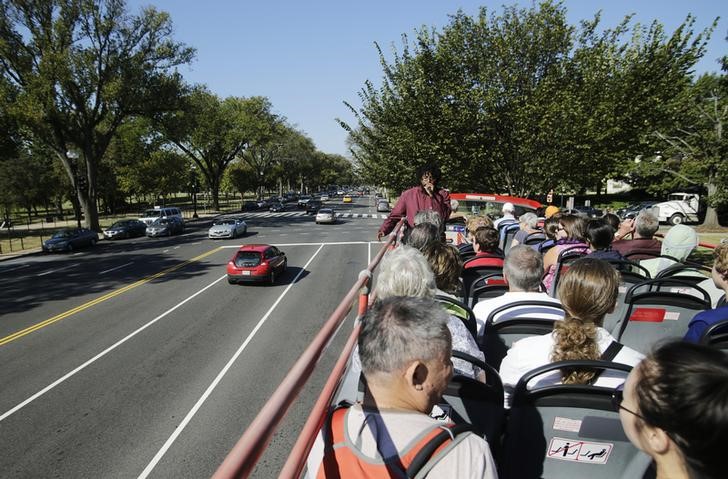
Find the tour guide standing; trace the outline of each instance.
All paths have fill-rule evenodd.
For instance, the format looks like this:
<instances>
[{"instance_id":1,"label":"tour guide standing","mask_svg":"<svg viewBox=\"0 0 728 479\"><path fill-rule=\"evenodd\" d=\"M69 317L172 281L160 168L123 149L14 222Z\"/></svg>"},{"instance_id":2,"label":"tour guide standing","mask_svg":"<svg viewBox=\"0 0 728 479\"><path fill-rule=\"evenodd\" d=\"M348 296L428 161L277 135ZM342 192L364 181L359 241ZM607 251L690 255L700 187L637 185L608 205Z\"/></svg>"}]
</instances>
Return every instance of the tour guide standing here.
<instances>
[{"instance_id":1,"label":"tour guide standing","mask_svg":"<svg viewBox=\"0 0 728 479\"><path fill-rule=\"evenodd\" d=\"M449 217L451 212L450 196L448 191L438 187L441 174L439 167L433 164L428 164L417 169L417 177L421 185L405 190L401 195L388 217L384 222L377 233L378 240L392 231L401 218L406 218L406 227L414 228L414 217L417 212L423 210L434 210L440 215L443 226Z\"/></svg>"}]
</instances>

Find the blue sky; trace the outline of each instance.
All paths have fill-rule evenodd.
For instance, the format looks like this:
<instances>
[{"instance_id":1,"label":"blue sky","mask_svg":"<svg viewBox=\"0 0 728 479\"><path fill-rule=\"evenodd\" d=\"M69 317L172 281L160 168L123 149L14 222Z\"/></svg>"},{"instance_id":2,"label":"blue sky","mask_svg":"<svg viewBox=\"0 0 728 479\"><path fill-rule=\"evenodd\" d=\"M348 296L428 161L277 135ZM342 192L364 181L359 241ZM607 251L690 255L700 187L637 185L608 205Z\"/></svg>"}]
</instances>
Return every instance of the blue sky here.
<instances>
[{"instance_id":1,"label":"blue sky","mask_svg":"<svg viewBox=\"0 0 728 479\"><path fill-rule=\"evenodd\" d=\"M236 0L127 0L131 11L136 13L141 6L152 5L171 14L174 25L174 38L198 49L192 66L182 68L181 72L189 82L206 84L211 91L222 97L263 95L270 99L276 112L310 137L321 151L348 156L345 131L335 122L336 117L353 124L353 116L344 105L343 100L359 106L357 94L367 79L379 85L381 69L373 43L378 42L386 52L401 45L401 37L424 25L440 28L448 23L448 16L460 9L469 14L476 14L481 5L500 12L502 4L530 6L532 2L417 0L370 0L366 1L326 0L243 1ZM627 13L635 13L635 21L646 24L657 18L670 33L691 13L697 17L696 31L703 30L717 15L721 17L705 57L697 66L696 72L720 71L716 59L728 52L728 0L661 1L621 0L598 1L572 0L565 2L570 23L575 24L602 9L602 26L615 26Z\"/></svg>"}]
</instances>

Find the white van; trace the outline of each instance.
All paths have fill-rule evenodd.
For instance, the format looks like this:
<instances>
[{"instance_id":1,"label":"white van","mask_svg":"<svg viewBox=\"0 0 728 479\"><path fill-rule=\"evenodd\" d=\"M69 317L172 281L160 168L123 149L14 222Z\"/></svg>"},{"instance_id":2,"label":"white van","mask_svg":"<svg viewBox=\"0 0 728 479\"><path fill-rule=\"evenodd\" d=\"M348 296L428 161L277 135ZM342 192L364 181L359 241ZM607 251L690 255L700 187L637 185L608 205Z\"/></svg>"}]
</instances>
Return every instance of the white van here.
<instances>
[{"instance_id":1,"label":"white van","mask_svg":"<svg viewBox=\"0 0 728 479\"><path fill-rule=\"evenodd\" d=\"M160 207L156 206L152 209L148 209L141 215L140 220L141 221L148 225L152 223L156 220L161 218L176 217L183 221L182 213L180 209L176 207Z\"/></svg>"}]
</instances>

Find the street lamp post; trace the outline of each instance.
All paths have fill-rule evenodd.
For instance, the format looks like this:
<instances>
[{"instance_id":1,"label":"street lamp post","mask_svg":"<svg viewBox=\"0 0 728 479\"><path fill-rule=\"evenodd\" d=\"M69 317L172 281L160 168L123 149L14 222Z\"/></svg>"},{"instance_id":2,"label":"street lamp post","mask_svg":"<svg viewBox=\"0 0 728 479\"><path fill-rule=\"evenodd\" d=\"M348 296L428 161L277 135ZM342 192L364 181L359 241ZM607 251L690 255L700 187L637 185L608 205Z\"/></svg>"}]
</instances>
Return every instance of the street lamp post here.
<instances>
[{"instance_id":1,"label":"street lamp post","mask_svg":"<svg viewBox=\"0 0 728 479\"><path fill-rule=\"evenodd\" d=\"M80 179L78 173L78 166L77 161L79 157L78 153L74 151L67 151L67 157L71 160L73 160L72 166L73 178L74 193L76 197L75 199L78 205L75 209L75 214L77 222L77 226L80 230L81 226L81 203L79 197L79 185Z\"/></svg>"},{"instance_id":2,"label":"street lamp post","mask_svg":"<svg viewBox=\"0 0 728 479\"><path fill-rule=\"evenodd\" d=\"M196 165L193 164L191 167L192 180L191 185L192 189L192 193L193 213L192 218L196 219L198 218L197 209L197 196L196 198L198 187L198 181L196 171Z\"/></svg>"}]
</instances>

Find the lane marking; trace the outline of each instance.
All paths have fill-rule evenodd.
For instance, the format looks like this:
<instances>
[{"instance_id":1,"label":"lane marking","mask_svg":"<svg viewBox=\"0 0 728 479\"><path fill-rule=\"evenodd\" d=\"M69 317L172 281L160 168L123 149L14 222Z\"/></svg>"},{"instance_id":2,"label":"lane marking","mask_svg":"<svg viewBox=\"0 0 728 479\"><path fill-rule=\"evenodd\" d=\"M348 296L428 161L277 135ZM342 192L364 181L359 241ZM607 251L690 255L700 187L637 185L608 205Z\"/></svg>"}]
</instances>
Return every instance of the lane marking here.
<instances>
[{"instance_id":1,"label":"lane marking","mask_svg":"<svg viewBox=\"0 0 728 479\"><path fill-rule=\"evenodd\" d=\"M0 273L5 273L13 271L27 267L31 266L30 265L26 263L27 264L22 264L13 268L4 269L0 270Z\"/></svg>"},{"instance_id":2,"label":"lane marking","mask_svg":"<svg viewBox=\"0 0 728 479\"><path fill-rule=\"evenodd\" d=\"M36 274L38 275L36 276L42 276L62 271L78 266L78 264L73 264L60 268L51 270Z\"/></svg>"},{"instance_id":3,"label":"lane marking","mask_svg":"<svg viewBox=\"0 0 728 479\"><path fill-rule=\"evenodd\" d=\"M164 249L162 253L165 254L163 253L167 253L171 250L168 249Z\"/></svg>"},{"instance_id":4,"label":"lane marking","mask_svg":"<svg viewBox=\"0 0 728 479\"><path fill-rule=\"evenodd\" d=\"M133 261L132 261L122 265L109 269L99 272L98 274L103 274L120 269L129 265L133 264Z\"/></svg>"},{"instance_id":5,"label":"lane marking","mask_svg":"<svg viewBox=\"0 0 728 479\"><path fill-rule=\"evenodd\" d=\"M156 454L138 477L138 479L146 479L154 468L166 453L194 416L214 390L233 364L246 348L280 302L287 293L297 282L300 277L323 248L324 244L321 245L307 262L301 269L294 279L283 292L259 321L254 328L228 362L218 374L182 421L174 430L172 434Z\"/></svg>"},{"instance_id":6,"label":"lane marking","mask_svg":"<svg viewBox=\"0 0 728 479\"><path fill-rule=\"evenodd\" d=\"M8 343L47 326L91 307L151 281L183 267L187 265L200 260L222 249L218 247L191 259L149 276L83 304L19 331L0 339L0 347Z\"/></svg>"},{"instance_id":7,"label":"lane marking","mask_svg":"<svg viewBox=\"0 0 728 479\"><path fill-rule=\"evenodd\" d=\"M166 316L191 300L224 279L228 275L224 275L211 283L147 323L106 349L85 362L20 403L4 413L0 417L0 422L10 416L46 393L53 389L115 349L147 328Z\"/></svg>"}]
</instances>

